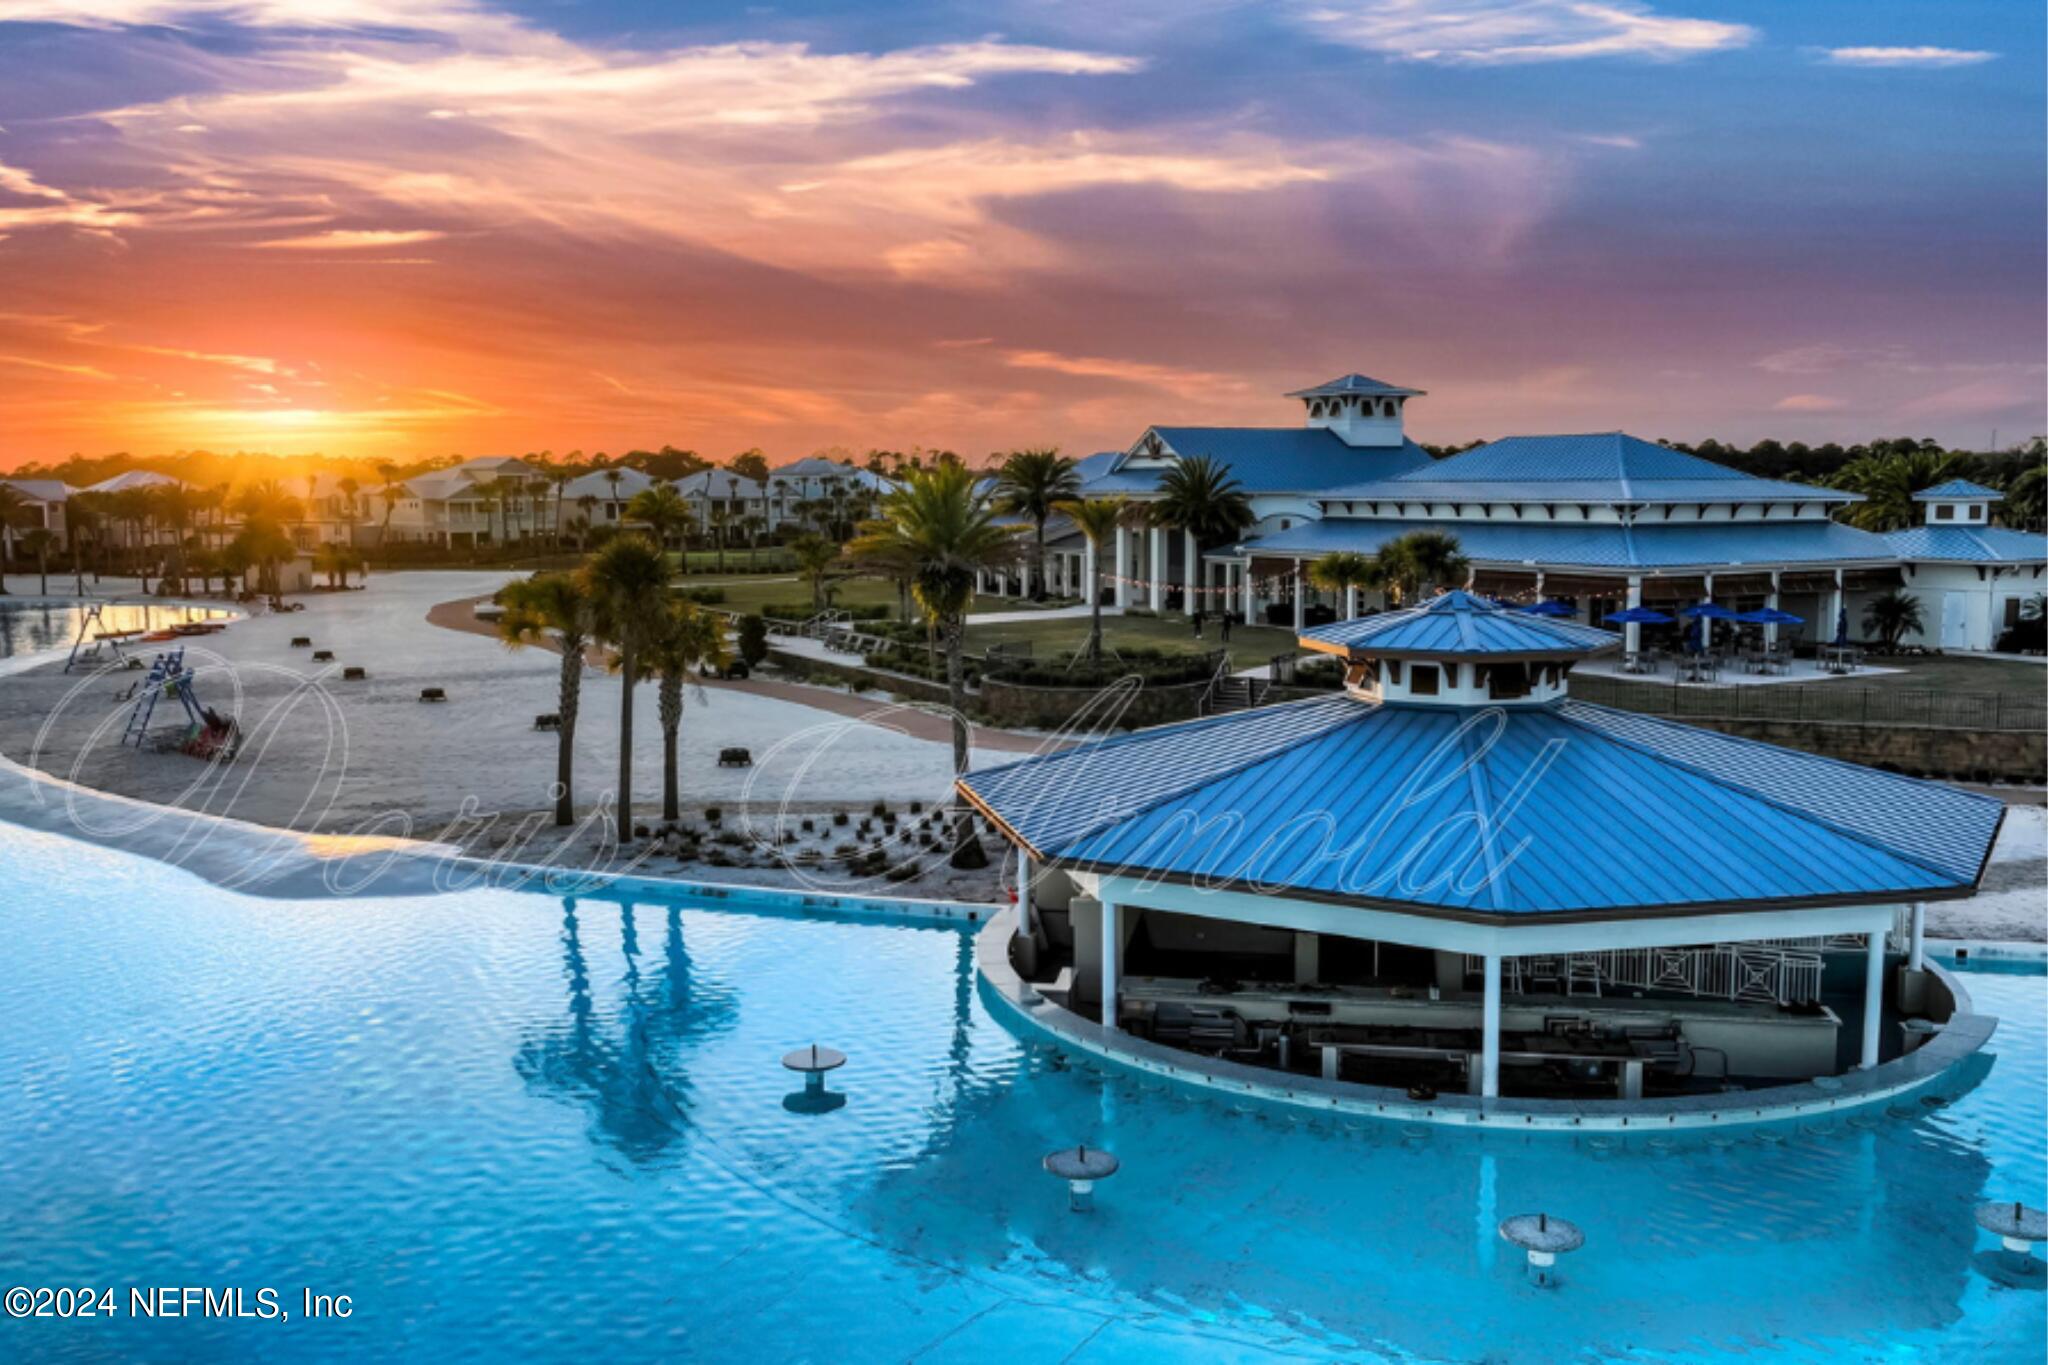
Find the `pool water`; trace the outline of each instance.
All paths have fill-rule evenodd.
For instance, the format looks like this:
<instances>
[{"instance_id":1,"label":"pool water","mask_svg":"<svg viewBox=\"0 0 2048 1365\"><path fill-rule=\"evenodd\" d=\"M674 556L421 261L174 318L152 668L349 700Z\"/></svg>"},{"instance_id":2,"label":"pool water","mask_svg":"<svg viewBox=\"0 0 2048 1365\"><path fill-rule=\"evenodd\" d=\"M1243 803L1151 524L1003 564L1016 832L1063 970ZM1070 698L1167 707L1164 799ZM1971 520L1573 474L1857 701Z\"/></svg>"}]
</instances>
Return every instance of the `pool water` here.
<instances>
[{"instance_id":1,"label":"pool water","mask_svg":"<svg viewBox=\"0 0 2048 1365\"><path fill-rule=\"evenodd\" d=\"M2044 1199L2044 977L1972 970L1966 984L2002 1022L1980 1080L1951 1105L1712 1140L1475 1136L1367 1123L1302 1122L1281 1111L1212 1101L1023 1045L983 1007L965 930L664 902L478 890L425 899L288 902L243 898L144 860L0 827L0 894L9 945L0 965L1 1280L17 1285L203 1285L277 1288L291 1321L0 1321L0 1352L20 1358L538 1359L664 1356L712 1361L1491 1360L2041 1361L2045 1347L2041 1282L2008 1288L1971 1212L1985 1198ZM1589 1238L1550 1291L1533 1288L1493 1229L1502 1216L1541 1209L1578 1221ZM1089 1216L1074 1216L1039 1157L1081 1139L1124 1160ZM781 1054L816 1040L850 1054L830 1083L848 1102L823 1116L791 1112ZM301 1321L300 1289L352 1296L352 1317Z\"/></svg>"},{"instance_id":2,"label":"pool water","mask_svg":"<svg viewBox=\"0 0 2048 1365\"><path fill-rule=\"evenodd\" d=\"M52 650L67 650L77 637L86 609L74 601L43 599L16 601L0 600L0 660ZM180 623L228 614L217 609L153 603L105 604L98 630L154 630ZM156 647L136 641L131 647L144 652ZM15 587L18 592L23 579L15 578Z\"/></svg>"}]
</instances>

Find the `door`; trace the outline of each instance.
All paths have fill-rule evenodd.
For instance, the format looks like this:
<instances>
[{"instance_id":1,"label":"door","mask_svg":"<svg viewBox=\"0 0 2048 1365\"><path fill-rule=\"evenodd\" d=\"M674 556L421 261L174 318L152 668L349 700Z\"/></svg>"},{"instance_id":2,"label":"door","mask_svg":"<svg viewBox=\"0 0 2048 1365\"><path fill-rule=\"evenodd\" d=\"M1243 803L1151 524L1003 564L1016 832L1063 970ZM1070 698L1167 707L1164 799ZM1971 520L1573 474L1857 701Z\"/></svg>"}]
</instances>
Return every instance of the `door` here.
<instances>
[{"instance_id":1,"label":"door","mask_svg":"<svg viewBox=\"0 0 2048 1365\"><path fill-rule=\"evenodd\" d=\"M1943 651L1961 651L1969 648L1967 624L1967 606L1969 593L1950 591L1943 594L1940 630L1940 644Z\"/></svg>"}]
</instances>

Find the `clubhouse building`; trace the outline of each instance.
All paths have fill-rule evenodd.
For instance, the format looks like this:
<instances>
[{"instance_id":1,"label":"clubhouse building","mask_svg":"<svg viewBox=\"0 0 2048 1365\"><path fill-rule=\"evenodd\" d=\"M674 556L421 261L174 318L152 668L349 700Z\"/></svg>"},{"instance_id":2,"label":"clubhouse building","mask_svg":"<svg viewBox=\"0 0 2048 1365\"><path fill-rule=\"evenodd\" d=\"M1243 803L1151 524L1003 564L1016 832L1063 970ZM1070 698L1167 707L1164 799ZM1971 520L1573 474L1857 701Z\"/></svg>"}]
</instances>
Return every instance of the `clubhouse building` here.
<instances>
[{"instance_id":1,"label":"clubhouse building","mask_svg":"<svg viewBox=\"0 0 2048 1365\"><path fill-rule=\"evenodd\" d=\"M1988 651L2030 598L2048 589L2048 537L1989 524L1999 493L1958 479L1917 495L1921 524L1883 535L1835 520L1859 494L1761 478L1621 433L1510 437L1437 461L1404 434L1404 408L1424 393L1355 374L1286 395L1303 404L1304 424L1285 428L1153 426L1126 449L1082 460L1084 495L1156 499L1160 478L1179 457L1208 456L1225 466L1250 498L1256 520L1233 545L1197 547L1191 536L1165 528L1121 531L1104 574L1116 605L1161 610L1189 606L1296 629L1354 614L1365 603L1336 601L1307 583L1306 566L1330 551L1371 552L1411 530L1449 530L1474 566L1473 591L1509 600L1564 599L1588 625L1628 605L1669 611L1706 601L1743 613L1769 607L1802 617L1805 641L1830 640L1843 619L1856 634L1865 602L1898 588L1920 598L1925 629L1903 642L1950 651ZM1054 590L1078 595L1090 578L1093 550L1068 526L1051 539L1047 573Z\"/></svg>"}]
</instances>

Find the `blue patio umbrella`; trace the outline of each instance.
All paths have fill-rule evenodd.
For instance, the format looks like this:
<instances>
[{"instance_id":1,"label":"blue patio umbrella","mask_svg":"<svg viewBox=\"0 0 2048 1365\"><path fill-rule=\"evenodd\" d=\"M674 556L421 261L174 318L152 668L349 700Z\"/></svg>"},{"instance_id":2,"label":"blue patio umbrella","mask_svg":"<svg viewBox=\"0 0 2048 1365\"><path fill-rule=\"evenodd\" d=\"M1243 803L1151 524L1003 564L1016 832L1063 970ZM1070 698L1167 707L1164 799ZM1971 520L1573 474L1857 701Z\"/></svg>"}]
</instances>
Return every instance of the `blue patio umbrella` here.
<instances>
[{"instance_id":1,"label":"blue patio umbrella","mask_svg":"<svg viewBox=\"0 0 2048 1365\"><path fill-rule=\"evenodd\" d=\"M1554 600L1546 600L1519 607L1518 610L1526 614L1547 617L1569 617L1575 614L1574 609L1561 602Z\"/></svg>"},{"instance_id":2,"label":"blue patio umbrella","mask_svg":"<svg viewBox=\"0 0 2048 1365\"><path fill-rule=\"evenodd\" d=\"M1696 615L1691 621L1686 630L1684 640L1686 650L1691 653L1699 653L1702 648L1702 619Z\"/></svg>"},{"instance_id":3,"label":"blue patio umbrella","mask_svg":"<svg viewBox=\"0 0 2048 1365\"><path fill-rule=\"evenodd\" d=\"M1681 610L1680 615L1692 619L1729 620L1738 619L1737 614L1730 609L1718 603L1708 601L1694 604Z\"/></svg>"},{"instance_id":4,"label":"blue patio umbrella","mask_svg":"<svg viewBox=\"0 0 2048 1365\"><path fill-rule=\"evenodd\" d=\"M1645 607L1635 606L1608 614L1604 619L1609 623L1630 624L1662 624L1671 623L1675 618Z\"/></svg>"},{"instance_id":5,"label":"blue patio umbrella","mask_svg":"<svg viewBox=\"0 0 2048 1365\"><path fill-rule=\"evenodd\" d=\"M1844 646L1848 644L1848 617L1845 605L1838 614L1835 637L1832 643L1839 646Z\"/></svg>"},{"instance_id":6,"label":"blue patio umbrella","mask_svg":"<svg viewBox=\"0 0 2048 1365\"><path fill-rule=\"evenodd\" d=\"M1740 622L1750 624L1771 624L1784 625L1803 624L1804 618L1773 608L1767 607L1738 614L1734 619Z\"/></svg>"}]
</instances>

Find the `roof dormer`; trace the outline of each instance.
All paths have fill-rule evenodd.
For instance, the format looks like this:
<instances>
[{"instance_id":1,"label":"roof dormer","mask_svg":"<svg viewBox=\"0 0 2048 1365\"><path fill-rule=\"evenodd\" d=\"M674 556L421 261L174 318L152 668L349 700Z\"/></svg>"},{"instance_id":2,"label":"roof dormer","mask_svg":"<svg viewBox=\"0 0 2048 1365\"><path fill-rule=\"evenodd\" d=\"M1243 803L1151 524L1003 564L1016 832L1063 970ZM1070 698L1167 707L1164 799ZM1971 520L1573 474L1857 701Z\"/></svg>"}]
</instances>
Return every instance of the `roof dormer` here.
<instances>
[{"instance_id":1,"label":"roof dormer","mask_svg":"<svg viewBox=\"0 0 2048 1365\"><path fill-rule=\"evenodd\" d=\"M1407 399L1424 395L1423 391L1390 385L1360 374L1353 374L1285 395L1304 402L1308 427L1327 429L1348 444L1357 447L1399 447L1404 443L1403 412Z\"/></svg>"},{"instance_id":2,"label":"roof dormer","mask_svg":"<svg viewBox=\"0 0 2048 1365\"><path fill-rule=\"evenodd\" d=\"M1988 524L1989 504L2002 500L2002 494L1996 490L1959 478L1950 480L1914 494L1913 501L1924 506L1923 523L1931 527L1948 526L1982 526Z\"/></svg>"}]
</instances>

